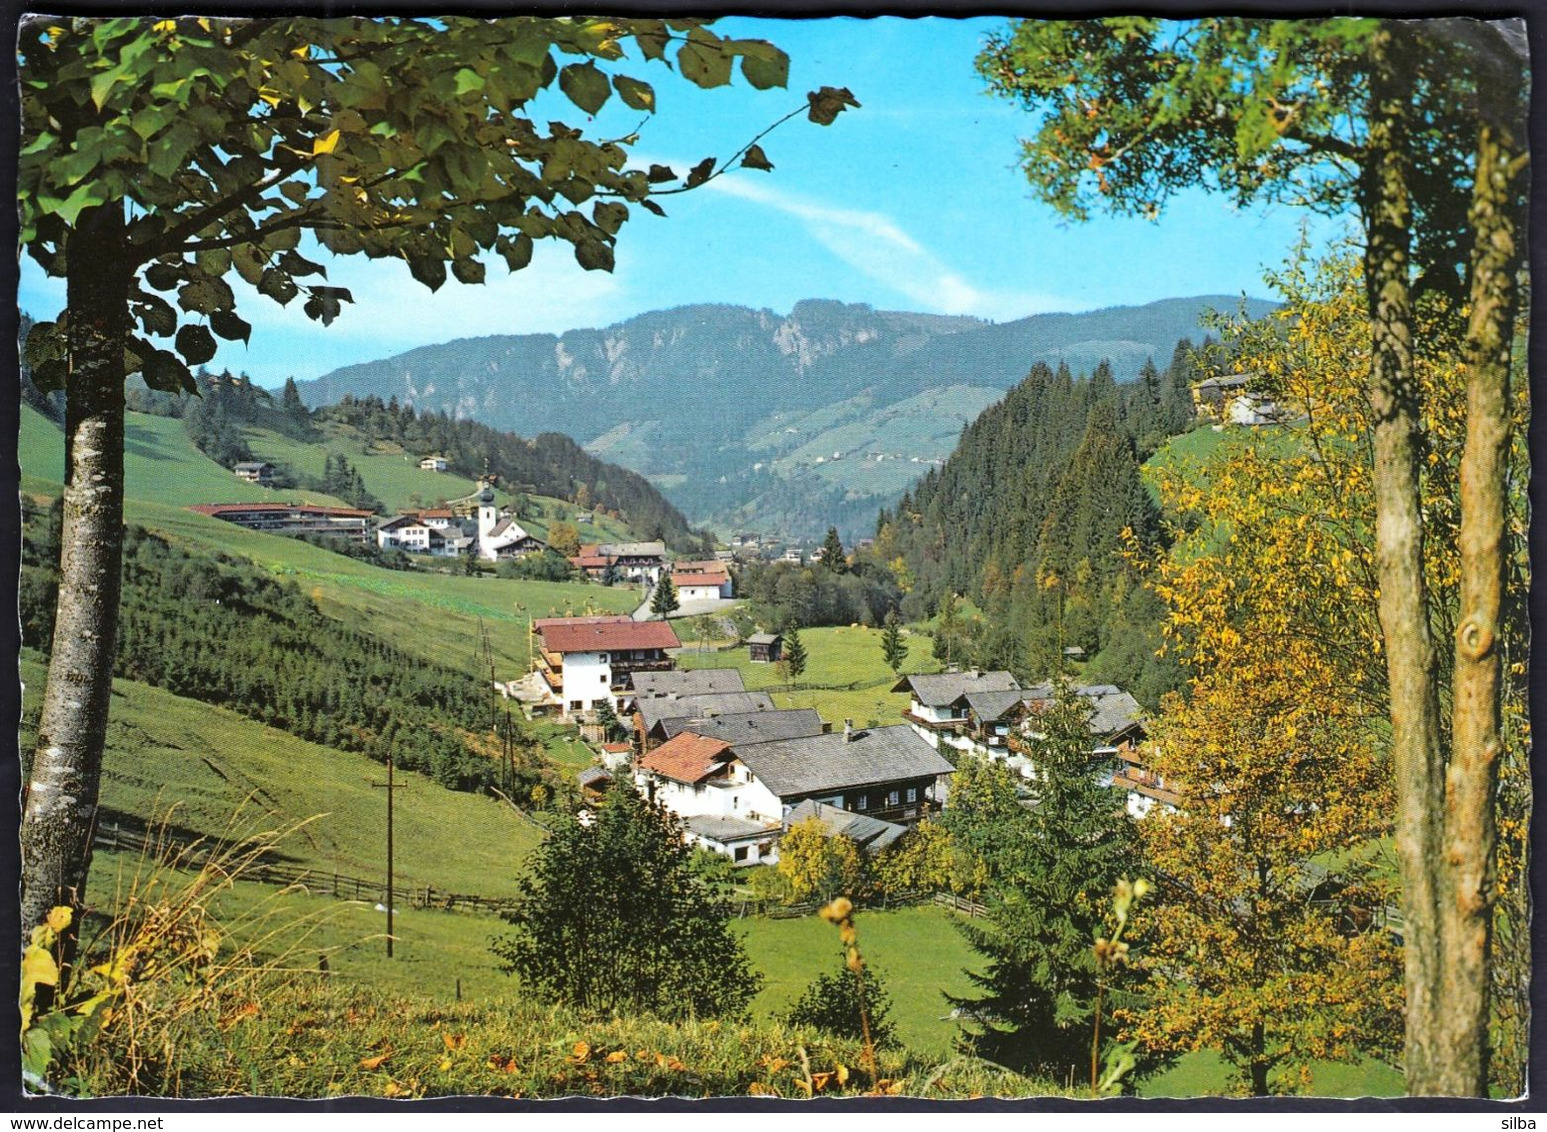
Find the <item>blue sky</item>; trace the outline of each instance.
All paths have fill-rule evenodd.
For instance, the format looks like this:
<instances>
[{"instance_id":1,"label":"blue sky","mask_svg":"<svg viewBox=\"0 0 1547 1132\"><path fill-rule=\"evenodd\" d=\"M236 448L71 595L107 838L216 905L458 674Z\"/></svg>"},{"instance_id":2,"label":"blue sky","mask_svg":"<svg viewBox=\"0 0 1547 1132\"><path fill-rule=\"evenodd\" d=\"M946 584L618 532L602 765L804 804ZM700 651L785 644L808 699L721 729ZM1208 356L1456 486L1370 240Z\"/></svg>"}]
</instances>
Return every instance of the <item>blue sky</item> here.
<instances>
[{"instance_id":1,"label":"blue sky","mask_svg":"<svg viewBox=\"0 0 1547 1132\"><path fill-rule=\"evenodd\" d=\"M603 326L645 311L707 301L787 310L801 298L832 298L884 308L976 315L1003 321L1045 311L1076 311L1202 293L1266 295L1262 272L1283 262L1307 216L1294 208L1239 211L1222 198L1192 192L1173 199L1159 221L1098 219L1073 225L1034 200L1017 161L1019 139L1032 125L1024 110L986 94L971 65L984 37L1004 20L882 19L762 20L721 20L721 34L772 39L792 58L788 91L757 92L743 84L702 92L655 63L631 68L656 86L658 113L642 128L635 162L665 161L682 170L705 156L727 157L763 127L804 102L804 93L821 85L848 86L863 105L824 129L798 117L763 141L774 172L737 170L690 194L664 198L666 220L636 210L619 237L614 274L581 271L564 244L540 245L530 268L510 276L496 257L483 287L448 283L434 295L412 280L404 264L351 258L330 262L330 282L350 287L357 301L328 329L306 320L298 302L283 310L234 279L240 311L255 327L252 343L224 346L212 365L243 371L269 386L451 338ZM21 281L20 306L38 317L50 317L62 303L62 287L25 262ZM585 130L591 135L618 136L634 129L640 117L613 100ZM528 109L535 120L557 117L581 126L580 115L555 89ZM1312 237L1329 238L1339 226L1318 220Z\"/></svg>"}]
</instances>

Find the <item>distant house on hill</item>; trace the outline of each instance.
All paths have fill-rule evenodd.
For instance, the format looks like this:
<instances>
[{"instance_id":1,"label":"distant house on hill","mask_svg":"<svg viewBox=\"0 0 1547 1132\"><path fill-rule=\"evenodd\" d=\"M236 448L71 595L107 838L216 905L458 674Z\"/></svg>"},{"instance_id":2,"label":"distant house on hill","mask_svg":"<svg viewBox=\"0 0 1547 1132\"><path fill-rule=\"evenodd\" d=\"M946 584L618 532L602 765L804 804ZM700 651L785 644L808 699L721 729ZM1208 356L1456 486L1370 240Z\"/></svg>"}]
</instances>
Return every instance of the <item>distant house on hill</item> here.
<instances>
[{"instance_id":1,"label":"distant house on hill","mask_svg":"<svg viewBox=\"0 0 1547 1132\"><path fill-rule=\"evenodd\" d=\"M748 638L749 658L754 663L775 663L782 659L783 635L771 633L757 633Z\"/></svg>"},{"instance_id":2,"label":"distant house on hill","mask_svg":"<svg viewBox=\"0 0 1547 1132\"><path fill-rule=\"evenodd\" d=\"M432 454L423 457L419 462L419 468L436 472L447 472L450 466L450 460L442 455Z\"/></svg>"},{"instance_id":3,"label":"distant house on hill","mask_svg":"<svg viewBox=\"0 0 1547 1132\"><path fill-rule=\"evenodd\" d=\"M732 585L729 575L723 571L710 573L674 571L670 577L681 602L726 598L730 597Z\"/></svg>"},{"instance_id":4,"label":"distant house on hill","mask_svg":"<svg viewBox=\"0 0 1547 1132\"><path fill-rule=\"evenodd\" d=\"M565 717L593 710L605 702L616 708L632 696L634 673L671 670L676 664L666 650L680 648L680 641L667 622L635 622L626 615L615 616L537 619L531 624L538 641L538 672L548 693L546 705L557 706Z\"/></svg>"},{"instance_id":5,"label":"distant house on hill","mask_svg":"<svg viewBox=\"0 0 1547 1132\"><path fill-rule=\"evenodd\" d=\"M273 465L267 462L241 462L234 465L233 472L238 478L244 481L266 487L271 486L275 469Z\"/></svg>"},{"instance_id":6,"label":"distant house on hill","mask_svg":"<svg viewBox=\"0 0 1547 1132\"><path fill-rule=\"evenodd\" d=\"M1254 427L1283 423L1290 419L1290 414L1264 394L1252 390L1249 385L1259 376L1250 372L1206 379L1193 386L1191 391L1196 415L1201 419Z\"/></svg>"}]
</instances>

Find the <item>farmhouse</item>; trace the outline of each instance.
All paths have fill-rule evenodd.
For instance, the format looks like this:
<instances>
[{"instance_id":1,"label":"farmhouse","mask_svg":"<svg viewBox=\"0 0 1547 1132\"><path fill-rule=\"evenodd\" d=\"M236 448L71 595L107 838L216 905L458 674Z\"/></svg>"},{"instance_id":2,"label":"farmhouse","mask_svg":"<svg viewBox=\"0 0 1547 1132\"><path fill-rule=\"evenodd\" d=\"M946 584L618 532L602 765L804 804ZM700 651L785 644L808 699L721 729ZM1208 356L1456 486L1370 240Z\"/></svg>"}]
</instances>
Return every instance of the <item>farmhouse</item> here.
<instances>
[{"instance_id":1,"label":"farmhouse","mask_svg":"<svg viewBox=\"0 0 1547 1132\"><path fill-rule=\"evenodd\" d=\"M932 747L938 749L942 744L964 751L971 751L975 744L969 732L969 706L965 698L970 694L1015 692L1019 696L1020 687L1013 675L1006 671L981 672L976 669L964 672L905 676L893 687L892 692L908 692L911 704L902 713L915 733Z\"/></svg>"},{"instance_id":2,"label":"farmhouse","mask_svg":"<svg viewBox=\"0 0 1547 1132\"><path fill-rule=\"evenodd\" d=\"M272 464L265 462L239 462L233 466L233 472L236 476L244 481L266 487L271 486L275 469Z\"/></svg>"},{"instance_id":3,"label":"farmhouse","mask_svg":"<svg viewBox=\"0 0 1547 1132\"><path fill-rule=\"evenodd\" d=\"M716 599L730 597L731 582L728 574L715 574L698 572L690 573L674 571L671 575L672 583L676 590L680 601L684 602Z\"/></svg>"},{"instance_id":4,"label":"farmhouse","mask_svg":"<svg viewBox=\"0 0 1547 1132\"><path fill-rule=\"evenodd\" d=\"M730 741L685 730L638 760L635 785L685 820L689 835L699 843L744 864L776 860L776 841L791 810L808 800L873 819L911 825L934 807L953 766L903 725L752 742ZM722 820L711 824L696 819L708 817Z\"/></svg>"},{"instance_id":5,"label":"farmhouse","mask_svg":"<svg viewBox=\"0 0 1547 1132\"><path fill-rule=\"evenodd\" d=\"M767 693L742 691L691 695L668 694L663 696L635 699L633 722L643 752L651 746L650 737L664 721L704 717L710 715L743 714L775 711L774 705Z\"/></svg>"},{"instance_id":6,"label":"farmhouse","mask_svg":"<svg viewBox=\"0 0 1547 1132\"><path fill-rule=\"evenodd\" d=\"M1156 805L1175 812L1180 798L1164 779L1147 768L1140 753L1147 736L1142 708L1130 694L1113 685L1075 686L1074 693L1090 701L1093 711L1088 727L1094 741L1093 762L1103 781L1126 794L1126 809L1133 817L1143 817ZM1036 724L1038 714L1053 701L1053 685L1045 682L1025 690L1028 707L1019 728L1007 741L1011 753L1007 761L1029 779L1035 776L1035 744L1040 737Z\"/></svg>"},{"instance_id":7,"label":"farmhouse","mask_svg":"<svg viewBox=\"0 0 1547 1132\"><path fill-rule=\"evenodd\" d=\"M597 547L597 554L611 559L615 578L636 583L646 581L653 583L658 582L666 567L666 551L664 542L653 542L601 544Z\"/></svg>"},{"instance_id":8,"label":"farmhouse","mask_svg":"<svg viewBox=\"0 0 1547 1132\"><path fill-rule=\"evenodd\" d=\"M641 672L635 677L634 690L638 698L672 695L682 696L745 691L740 670L728 668Z\"/></svg>"},{"instance_id":9,"label":"farmhouse","mask_svg":"<svg viewBox=\"0 0 1547 1132\"><path fill-rule=\"evenodd\" d=\"M667 622L636 622L625 615L614 617L555 618L535 620L532 625L538 641L537 669L548 695L548 702L558 706L565 717L596 709L605 701L614 707L632 697L634 673L669 670L675 665L666 650L681 647L675 633Z\"/></svg>"},{"instance_id":10,"label":"farmhouse","mask_svg":"<svg viewBox=\"0 0 1547 1132\"><path fill-rule=\"evenodd\" d=\"M735 743L746 743L820 735L830 730L814 709L807 708L704 715L658 719L645 736L647 744L652 747L686 731Z\"/></svg>"},{"instance_id":11,"label":"farmhouse","mask_svg":"<svg viewBox=\"0 0 1547 1132\"><path fill-rule=\"evenodd\" d=\"M284 503L247 503L243 504L203 504L190 507L195 512L236 524L250 530L287 535L315 534L347 538L353 541L367 541L373 512L367 510Z\"/></svg>"},{"instance_id":12,"label":"farmhouse","mask_svg":"<svg viewBox=\"0 0 1547 1132\"><path fill-rule=\"evenodd\" d=\"M437 454L425 455L418 463L420 469L444 473L450 468L450 462L447 457Z\"/></svg>"}]
</instances>

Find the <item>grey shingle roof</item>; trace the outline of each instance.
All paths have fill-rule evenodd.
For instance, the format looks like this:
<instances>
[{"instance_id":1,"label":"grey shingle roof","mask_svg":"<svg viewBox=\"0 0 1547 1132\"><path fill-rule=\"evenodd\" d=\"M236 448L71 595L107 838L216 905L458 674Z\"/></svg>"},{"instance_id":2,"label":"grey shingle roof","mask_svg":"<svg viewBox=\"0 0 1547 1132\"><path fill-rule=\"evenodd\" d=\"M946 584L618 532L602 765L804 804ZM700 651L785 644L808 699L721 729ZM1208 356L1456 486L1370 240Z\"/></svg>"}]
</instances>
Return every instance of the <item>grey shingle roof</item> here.
<instances>
[{"instance_id":1,"label":"grey shingle roof","mask_svg":"<svg viewBox=\"0 0 1547 1132\"><path fill-rule=\"evenodd\" d=\"M750 644L770 644L781 639L780 634L768 633L755 633L747 639Z\"/></svg>"},{"instance_id":2,"label":"grey shingle roof","mask_svg":"<svg viewBox=\"0 0 1547 1132\"><path fill-rule=\"evenodd\" d=\"M808 799L794 806L785 817L785 828L816 816L832 834L845 836L868 852L875 853L891 845L907 832L907 827Z\"/></svg>"},{"instance_id":3,"label":"grey shingle roof","mask_svg":"<svg viewBox=\"0 0 1547 1132\"><path fill-rule=\"evenodd\" d=\"M774 793L782 798L952 773L955 767L905 724L855 731L850 742L840 733L754 743L734 743L732 752Z\"/></svg>"},{"instance_id":4,"label":"grey shingle roof","mask_svg":"<svg viewBox=\"0 0 1547 1132\"><path fill-rule=\"evenodd\" d=\"M741 819L712 815L700 815L685 819L686 827L695 833L723 843L729 840L746 839L764 834L773 835L778 827Z\"/></svg>"},{"instance_id":5,"label":"grey shingle roof","mask_svg":"<svg viewBox=\"0 0 1547 1132\"><path fill-rule=\"evenodd\" d=\"M591 785L603 781L612 781L612 774L604 768L597 766L583 768L577 775L578 783L583 786Z\"/></svg>"},{"instance_id":6,"label":"grey shingle roof","mask_svg":"<svg viewBox=\"0 0 1547 1132\"><path fill-rule=\"evenodd\" d=\"M1113 685L1075 686L1074 691L1091 702L1094 712L1090 722L1090 730L1093 735L1109 736L1144 716L1144 710L1130 694ZM1025 690L1026 698L1034 702L1051 700L1054 694L1051 682L1043 682Z\"/></svg>"},{"instance_id":7,"label":"grey shingle roof","mask_svg":"<svg viewBox=\"0 0 1547 1132\"><path fill-rule=\"evenodd\" d=\"M710 717L667 718L659 722L666 739L686 730L732 743L766 741L820 735L823 730L823 723L817 711L810 708L727 714Z\"/></svg>"},{"instance_id":8,"label":"grey shingle roof","mask_svg":"<svg viewBox=\"0 0 1547 1132\"><path fill-rule=\"evenodd\" d=\"M663 696L637 699L636 708L643 720L644 729L648 732L663 720L693 718L712 712L717 715L740 714L774 710L774 704L766 692L734 692L681 696L674 698Z\"/></svg>"},{"instance_id":9,"label":"grey shingle roof","mask_svg":"<svg viewBox=\"0 0 1547 1132\"><path fill-rule=\"evenodd\" d=\"M908 691L923 705L933 707L948 705L961 696L968 693L1019 690L1019 685L1012 674L1006 671L980 672L972 671L929 675L918 674L905 677L894 687L894 691Z\"/></svg>"},{"instance_id":10,"label":"grey shingle roof","mask_svg":"<svg viewBox=\"0 0 1547 1132\"><path fill-rule=\"evenodd\" d=\"M989 722L1002 718L1009 709L1025 700L1025 693L1017 689L1013 690L970 692L957 699L964 699L967 705L980 721Z\"/></svg>"},{"instance_id":11,"label":"grey shingle roof","mask_svg":"<svg viewBox=\"0 0 1547 1132\"><path fill-rule=\"evenodd\" d=\"M670 694L693 695L744 691L744 685L741 672L733 668L713 668L708 669L634 673L633 680L635 695L641 697L659 696Z\"/></svg>"}]
</instances>

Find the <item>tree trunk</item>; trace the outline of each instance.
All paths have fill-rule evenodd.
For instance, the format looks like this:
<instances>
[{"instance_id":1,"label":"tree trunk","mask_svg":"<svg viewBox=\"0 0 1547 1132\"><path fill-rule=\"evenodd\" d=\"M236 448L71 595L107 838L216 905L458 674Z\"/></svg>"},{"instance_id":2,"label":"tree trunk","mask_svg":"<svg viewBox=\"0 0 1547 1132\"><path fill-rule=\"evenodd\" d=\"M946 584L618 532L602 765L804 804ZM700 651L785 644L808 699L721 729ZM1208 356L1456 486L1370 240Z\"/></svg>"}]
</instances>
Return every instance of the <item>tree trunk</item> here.
<instances>
[{"instance_id":1,"label":"tree trunk","mask_svg":"<svg viewBox=\"0 0 1547 1132\"><path fill-rule=\"evenodd\" d=\"M24 795L20 842L22 858L21 929L24 941L56 902L81 908L91 853L110 695L121 582L124 414L124 351L130 271L125 253L122 205L108 205L82 213L68 247L67 295L69 358L65 431L67 452L59 589L47 684L33 760Z\"/></svg>"},{"instance_id":2,"label":"tree trunk","mask_svg":"<svg viewBox=\"0 0 1547 1132\"><path fill-rule=\"evenodd\" d=\"M1510 442L1510 362L1517 306L1525 155L1519 128L1501 108L1515 94L1502 79L1484 93L1470 221L1472 231L1470 315L1466 337L1467 431L1460 471L1460 623L1456 632L1452 748L1446 779L1446 864L1450 870L1450 899L1444 904L1445 1000L1450 1024L1446 1035L1447 1092L1487 1096L1490 951L1497 833L1494 804L1500 755L1500 620L1505 572L1507 473Z\"/></svg>"},{"instance_id":3,"label":"tree trunk","mask_svg":"<svg viewBox=\"0 0 1547 1132\"><path fill-rule=\"evenodd\" d=\"M1378 32L1371 49L1371 99L1368 156L1359 186L1368 233L1363 266L1373 335L1369 387L1375 417L1373 483L1377 513L1375 537L1381 624L1389 684L1393 758L1397 791L1396 846L1401 870L1405 924L1406 1082L1410 1094L1444 1091L1446 1053L1439 1042L1450 1006L1443 998L1442 904L1443 766L1423 558L1423 531L1419 487L1419 392L1412 364L1410 290L1410 201L1407 181L1409 90L1401 77L1399 33L1388 24Z\"/></svg>"}]
</instances>

